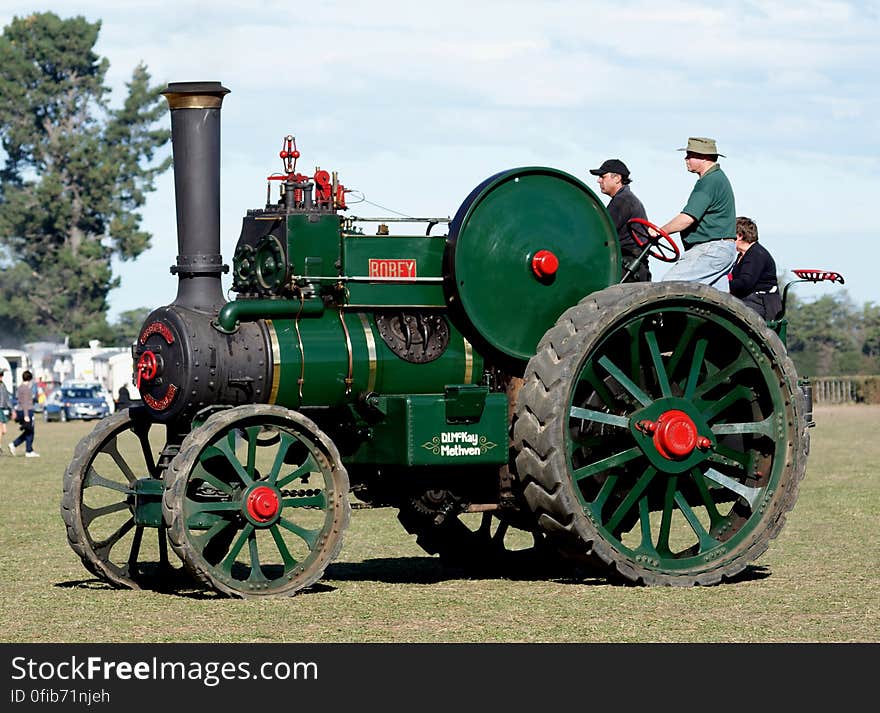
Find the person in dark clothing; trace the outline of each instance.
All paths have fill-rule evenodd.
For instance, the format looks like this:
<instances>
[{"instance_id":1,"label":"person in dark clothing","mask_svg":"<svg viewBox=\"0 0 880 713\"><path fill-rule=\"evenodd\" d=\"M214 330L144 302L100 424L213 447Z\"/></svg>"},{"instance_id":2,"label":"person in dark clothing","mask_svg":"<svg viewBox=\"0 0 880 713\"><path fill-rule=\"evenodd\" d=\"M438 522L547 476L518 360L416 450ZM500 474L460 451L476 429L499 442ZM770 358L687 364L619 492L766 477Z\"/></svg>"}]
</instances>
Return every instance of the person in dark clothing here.
<instances>
[{"instance_id":1,"label":"person in dark clothing","mask_svg":"<svg viewBox=\"0 0 880 713\"><path fill-rule=\"evenodd\" d=\"M783 309L777 279L775 261L768 251L758 243L758 230L754 221L749 218L740 216L736 220L736 247L738 254L738 259L730 274L729 288L732 295L739 298L756 311L766 320L772 320L778 318Z\"/></svg>"},{"instance_id":2,"label":"person in dark clothing","mask_svg":"<svg viewBox=\"0 0 880 713\"><path fill-rule=\"evenodd\" d=\"M123 384L118 391L118 397L116 403L116 412L131 407L131 399L127 383Z\"/></svg>"},{"instance_id":3,"label":"person in dark clothing","mask_svg":"<svg viewBox=\"0 0 880 713\"><path fill-rule=\"evenodd\" d=\"M39 453L33 450L34 432L34 400L32 379L33 375L28 369L22 373L22 381L17 390L16 421L20 424L21 434L11 443L7 445L11 454L15 456L17 447L24 443L26 448L25 456L30 458L39 457Z\"/></svg>"},{"instance_id":4,"label":"person in dark clothing","mask_svg":"<svg viewBox=\"0 0 880 713\"><path fill-rule=\"evenodd\" d=\"M612 197L607 207L617 231L624 264L623 269L625 274L643 251L632 236L628 221L634 218L647 219L645 208L629 187L631 180L629 170L620 159L610 159L603 162L599 168L589 170L591 174L596 176L601 192ZM626 280L627 282L650 281L651 277L647 254L644 259Z\"/></svg>"}]
</instances>

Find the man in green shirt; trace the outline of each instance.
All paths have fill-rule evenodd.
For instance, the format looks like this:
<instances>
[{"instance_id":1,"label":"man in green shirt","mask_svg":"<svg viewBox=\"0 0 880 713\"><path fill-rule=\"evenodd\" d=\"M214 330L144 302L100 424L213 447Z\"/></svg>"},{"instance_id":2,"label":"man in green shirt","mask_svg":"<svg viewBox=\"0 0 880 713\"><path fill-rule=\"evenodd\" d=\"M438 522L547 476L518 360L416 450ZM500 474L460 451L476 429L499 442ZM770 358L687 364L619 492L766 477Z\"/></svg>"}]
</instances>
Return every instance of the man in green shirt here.
<instances>
[{"instance_id":1,"label":"man in green shirt","mask_svg":"<svg viewBox=\"0 0 880 713\"><path fill-rule=\"evenodd\" d=\"M684 249L682 256L663 277L663 281L677 280L696 281L712 285L722 291L728 292L728 274L736 262L737 253L735 245L736 225L736 214L734 196L730 183L717 161L719 155L715 140L702 137L690 137L686 148L678 149L686 152L685 161L688 172L699 174L698 179L685 206L680 213L661 228L669 234L680 233Z\"/></svg>"}]
</instances>

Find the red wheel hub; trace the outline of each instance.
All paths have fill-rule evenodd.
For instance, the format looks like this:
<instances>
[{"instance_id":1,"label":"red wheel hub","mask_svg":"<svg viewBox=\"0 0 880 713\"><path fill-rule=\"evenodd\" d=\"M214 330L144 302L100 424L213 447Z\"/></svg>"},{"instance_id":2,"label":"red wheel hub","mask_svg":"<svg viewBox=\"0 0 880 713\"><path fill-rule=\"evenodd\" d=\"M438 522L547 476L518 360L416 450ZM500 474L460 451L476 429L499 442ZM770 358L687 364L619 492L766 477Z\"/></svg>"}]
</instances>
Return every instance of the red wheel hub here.
<instances>
[{"instance_id":1,"label":"red wheel hub","mask_svg":"<svg viewBox=\"0 0 880 713\"><path fill-rule=\"evenodd\" d=\"M653 442L658 452L665 458L669 460L682 460L690 456L695 448L705 449L711 445L710 439L700 435L694 422L685 412L676 409L672 409L663 413L656 422L650 421L645 421L638 425L645 432L653 435Z\"/></svg>"},{"instance_id":2,"label":"red wheel hub","mask_svg":"<svg viewBox=\"0 0 880 713\"><path fill-rule=\"evenodd\" d=\"M258 522L268 522L276 516L280 509L280 501L276 491L266 486L258 486L251 491L247 498L246 504L248 513L252 519Z\"/></svg>"},{"instance_id":3,"label":"red wheel hub","mask_svg":"<svg viewBox=\"0 0 880 713\"><path fill-rule=\"evenodd\" d=\"M534 273L538 278L545 278L553 276L558 271L559 265L559 261L556 255L549 250L543 249L536 252L531 261L531 266Z\"/></svg>"}]
</instances>

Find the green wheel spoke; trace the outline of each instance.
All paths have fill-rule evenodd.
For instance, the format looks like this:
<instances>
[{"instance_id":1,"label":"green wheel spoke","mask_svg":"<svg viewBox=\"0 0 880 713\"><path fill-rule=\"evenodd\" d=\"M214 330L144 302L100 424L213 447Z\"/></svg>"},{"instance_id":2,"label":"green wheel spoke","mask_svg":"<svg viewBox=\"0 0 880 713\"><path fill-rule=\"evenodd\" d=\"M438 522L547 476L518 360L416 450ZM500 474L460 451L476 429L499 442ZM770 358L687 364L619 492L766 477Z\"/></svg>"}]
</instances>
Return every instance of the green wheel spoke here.
<instances>
[{"instance_id":1,"label":"green wheel spoke","mask_svg":"<svg viewBox=\"0 0 880 713\"><path fill-rule=\"evenodd\" d=\"M718 415L722 413L733 404L740 400L747 400L751 399L753 395L751 389L743 385L739 385L734 388L724 396L716 401L712 402L701 412L706 421L710 421Z\"/></svg>"},{"instance_id":2,"label":"green wheel spoke","mask_svg":"<svg viewBox=\"0 0 880 713\"><path fill-rule=\"evenodd\" d=\"M106 538L98 542L93 543L93 548L96 554L106 560L110 559L109 554L114 545L135 526L133 517L125 521L119 528Z\"/></svg>"},{"instance_id":3,"label":"green wheel spoke","mask_svg":"<svg viewBox=\"0 0 880 713\"><path fill-rule=\"evenodd\" d=\"M653 402L652 398L630 379L606 356L602 356L598 362L628 393L640 403L645 406L649 405Z\"/></svg>"},{"instance_id":4,"label":"green wheel spoke","mask_svg":"<svg viewBox=\"0 0 880 713\"><path fill-rule=\"evenodd\" d=\"M570 417L579 419L611 425L623 428L629 428L629 419L626 417L579 407L571 407L570 412Z\"/></svg>"},{"instance_id":5,"label":"green wheel spoke","mask_svg":"<svg viewBox=\"0 0 880 713\"><path fill-rule=\"evenodd\" d=\"M669 539L671 531L672 517L675 507L675 498L677 494L677 476L671 476L668 481L664 497L663 507L657 541L656 549L660 556L669 556L672 554L669 544Z\"/></svg>"},{"instance_id":6,"label":"green wheel spoke","mask_svg":"<svg viewBox=\"0 0 880 713\"><path fill-rule=\"evenodd\" d=\"M257 445L257 439L262 427L260 426L252 426L245 429L247 436L247 462L245 468L246 471L252 479L256 479L255 472Z\"/></svg>"},{"instance_id":7,"label":"green wheel spoke","mask_svg":"<svg viewBox=\"0 0 880 713\"><path fill-rule=\"evenodd\" d=\"M149 424L144 425L134 424L133 430L141 446L141 450L148 473L151 477L157 477L158 471L153 454L152 447L149 441Z\"/></svg>"},{"instance_id":8,"label":"green wheel spoke","mask_svg":"<svg viewBox=\"0 0 880 713\"><path fill-rule=\"evenodd\" d=\"M602 515L602 511L609 497L613 491L620 476L612 473L606 479L592 503L588 506L593 513L596 519L601 522Z\"/></svg>"},{"instance_id":9,"label":"green wheel spoke","mask_svg":"<svg viewBox=\"0 0 880 713\"><path fill-rule=\"evenodd\" d=\"M243 528L235 541L232 545L227 555L220 564L221 569L229 575L237 558L244 545L248 540L255 528L252 524L248 523Z\"/></svg>"},{"instance_id":10,"label":"green wheel spoke","mask_svg":"<svg viewBox=\"0 0 880 713\"><path fill-rule=\"evenodd\" d=\"M676 348L669 360L667 368L667 372L670 376L674 375L679 363L690 347L690 343L698 327L702 320L692 315L686 316L686 324L679 337Z\"/></svg>"},{"instance_id":11,"label":"green wheel spoke","mask_svg":"<svg viewBox=\"0 0 880 713\"><path fill-rule=\"evenodd\" d=\"M137 566L144 529L144 526L136 526L133 538L126 565L126 570L129 574L133 574L137 572Z\"/></svg>"},{"instance_id":12,"label":"green wheel spoke","mask_svg":"<svg viewBox=\"0 0 880 713\"><path fill-rule=\"evenodd\" d=\"M125 501L121 501L97 508L92 508L83 504L82 507L82 518L87 527L96 519L114 513L126 510L129 510L129 504Z\"/></svg>"},{"instance_id":13,"label":"green wheel spoke","mask_svg":"<svg viewBox=\"0 0 880 713\"><path fill-rule=\"evenodd\" d=\"M208 484L227 495L232 496L234 491L232 486L213 475L207 472L202 463L198 463L194 469L192 480L195 481L200 480Z\"/></svg>"},{"instance_id":14,"label":"green wheel spoke","mask_svg":"<svg viewBox=\"0 0 880 713\"><path fill-rule=\"evenodd\" d=\"M692 399L696 389L702 367L706 349L708 345L708 340L704 338L700 338L696 343L689 371L688 378L684 392L684 399Z\"/></svg>"},{"instance_id":15,"label":"green wheel spoke","mask_svg":"<svg viewBox=\"0 0 880 713\"><path fill-rule=\"evenodd\" d=\"M281 469L284 464L284 460L291 446L295 443L300 442L295 437L285 431L281 431L280 438L279 447L274 461L268 477L268 483L275 485ZM283 485L278 486L283 488Z\"/></svg>"},{"instance_id":16,"label":"green wheel spoke","mask_svg":"<svg viewBox=\"0 0 880 713\"><path fill-rule=\"evenodd\" d=\"M297 560L291 555L279 529L277 524L270 527L270 531L275 543L284 563L285 568L283 573L286 575L298 564Z\"/></svg>"},{"instance_id":17,"label":"green wheel spoke","mask_svg":"<svg viewBox=\"0 0 880 713\"><path fill-rule=\"evenodd\" d=\"M108 455L112 458L116 465L126 478L130 484L135 484L137 477L133 472L128 464L120 453L118 447L118 435L105 445L102 452Z\"/></svg>"},{"instance_id":18,"label":"green wheel spoke","mask_svg":"<svg viewBox=\"0 0 880 713\"><path fill-rule=\"evenodd\" d=\"M572 474L575 481L592 476L623 464L641 456L642 452L640 448L636 446L623 451L585 466L575 469Z\"/></svg>"},{"instance_id":19,"label":"green wheel spoke","mask_svg":"<svg viewBox=\"0 0 880 713\"><path fill-rule=\"evenodd\" d=\"M711 537L700 522L693 510L679 491L675 496L675 501L677 506L684 516L697 538L699 543L699 553L705 552L720 544L720 542Z\"/></svg>"},{"instance_id":20,"label":"green wheel spoke","mask_svg":"<svg viewBox=\"0 0 880 713\"><path fill-rule=\"evenodd\" d=\"M709 455L707 460L715 464L737 467L741 468L748 472L752 459L750 454L735 450L722 444L717 444L714 449L714 452Z\"/></svg>"},{"instance_id":21,"label":"green wheel spoke","mask_svg":"<svg viewBox=\"0 0 880 713\"><path fill-rule=\"evenodd\" d=\"M313 508L326 509L327 505L326 496L324 492L320 492L313 495L307 496L297 496L287 497L282 500L283 507L300 508Z\"/></svg>"},{"instance_id":22,"label":"green wheel spoke","mask_svg":"<svg viewBox=\"0 0 880 713\"><path fill-rule=\"evenodd\" d=\"M302 527L284 517L280 517L277 524L295 534L305 541L310 550L314 550L322 529L309 530Z\"/></svg>"},{"instance_id":23,"label":"green wheel spoke","mask_svg":"<svg viewBox=\"0 0 880 713\"><path fill-rule=\"evenodd\" d=\"M693 467L690 472L699 492L699 493L710 519L710 530L720 524L723 519L719 512L710 492L703 473L697 467Z\"/></svg>"},{"instance_id":24,"label":"green wheel spoke","mask_svg":"<svg viewBox=\"0 0 880 713\"><path fill-rule=\"evenodd\" d=\"M260 563L258 543L256 537L256 532L252 531L248 539L249 551L251 565L251 569L247 581L250 583L264 583L269 581L264 574Z\"/></svg>"},{"instance_id":25,"label":"green wheel spoke","mask_svg":"<svg viewBox=\"0 0 880 713\"><path fill-rule=\"evenodd\" d=\"M672 393L667 372L664 366L657 339L656 333L652 330L645 333L645 338L647 342L654 367L655 372L661 391L662 396L667 397L672 396Z\"/></svg>"},{"instance_id":26,"label":"green wheel spoke","mask_svg":"<svg viewBox=\"0 0 880 713\"><path fill-rule=\"evenodd\" d=\"M602 379L595 373L593 364L587 364L579 376L578 382L587 382L604 404L610 408L618 401L611 393Z\"/></svg>"},{"instance_id":27,"label":"green wheel spoke","mask_svg":"<svg viewBox=\"0 0 880 713\"><path fill-rule=\"evenodd\" d=\"M199 552L203 554L208 545L215 537L228 528L237 526L234 520L218 520L206 531L198 535L191 533L190 538L193 544Z\"/></svg>"},{"instance_id":28,"label":"green wheel spoke","mask_svg":"<svg viewBox=\"0 0 880 713\"><path fill-rule=\"evenodd\" d=\"M640 347L640 340L639 336L640 322L634 322L626 325L625 329L629 336L629 349L630 371L631 378L634 382L640 379L641 370Z\"/></svg>"},{"instance_id":29,"label":"green wheel spoke","mask_svg":"<svg viewBox=\"0 0 880 713\"><path fill-rule=\"evenodd\" d=\"M637 551L659 559L660 555L653 543L652 536L649 502L647 497L642 497L639 501L639 517L641 537L641 541Z\"/></svg>"},{"instance_id":30,"label":"green wheel spoke","mask_svg":"<svg viewBox=\"0 0 880 713\"><path fill-rule=\"evenodd\" d=\"M238 459L233 445L229 444L229 438L222 438L212 445L206 448L201 459L202 463L208 460L216 454L222 456L232 467L238 476L245 485L251 485L254 481ZM232 436L234 432L229 434Z\"/></svg>"},{"instance_id":31,"label":"green wheel spoke","mask_svg":"<svg viewBox=\"0 0 880 713\"><path fill-rule=\"evenodd\" d=\"M754 510L764 491L764 488L757 488L748 486L709 467L702 476L739 495L749 503L750 507Z\"/></svg>"},{"instance_id":32,"label":"green wheel spoke","mask_svg":"<svg viewBox=\"0 0 880 713\"><path fill-rule=\"evenodd\" d=\"M310 452L305 462L293 471L276 482L276 487L280 488L284 487L293 481L305 475L315 473L320 473L321 470L313 455Z\"/></svg>"},{"instance_id":33,"label":"green wheel spoke","mask_svg":"<svg viewBox=\"0 0 880 713\"><path fill-rule=\"evenodd\" d=\"M747 368L754 366L754 361L749 353L742 349L740 353L735 360L715 373L708 377L698 386L693 395L694 398L701 398L713 389L722 384L727 383L739 372Z\"/></svg>"},{"instance_id":34,"label":"green wheel spoke","mask_svg":"<svg viewBox=\"0 0 880 713\"><path fill-rule=\"evenodd\" d=\"M128 495L134 495L134 490L120 482L108 479L102 476L95 471L92 465L83 481L83 489L90 487L97 486L106 488Z\"/></svg>"},{"instance_id":35,"label":"green wheel spoke","mask_svg":"<svg viewBox=\"0 0 880 713\"><path fill-rule=\"evenodd\" d=\"M775 418L773 414L761 421L755 422L731 423L726 423L716 424L711 427L712 432L716 435L727 435L753 433L766 436L771 438L775 438L775 430L774 426Z\"/></svg>"},{"instance_id":36,"label":"green wheel spoke","mask_svg":"<svg viewBox=\"0 0 880 713\"><path fill-rule=\"evenodd\" d=\"M631 489L605 525L609 531L614 532L623 519L637 502L658 471L652 466L648 466Z\"/></svg>"}]
</instances>

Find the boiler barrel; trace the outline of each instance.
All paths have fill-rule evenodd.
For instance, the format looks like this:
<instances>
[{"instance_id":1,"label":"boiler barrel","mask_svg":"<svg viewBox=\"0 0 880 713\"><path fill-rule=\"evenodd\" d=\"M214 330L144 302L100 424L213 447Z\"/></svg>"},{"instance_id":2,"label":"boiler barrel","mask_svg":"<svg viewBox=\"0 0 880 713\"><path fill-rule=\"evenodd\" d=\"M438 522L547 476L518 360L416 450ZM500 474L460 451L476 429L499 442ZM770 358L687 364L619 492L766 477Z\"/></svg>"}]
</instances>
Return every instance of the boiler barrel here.
<instances>
[{"instance_id":1,"label":"boiler barrel","mask_svg":"<svg viewBox=\"0 0 880 713\"><path fill-rule=\"evenodd\" d=\"M350 401L363 393L398 394L442 393L447 385L480 383L483 371L483 360L466 339L443 317L448 327L448 342L442 354L430 361L419 363L408 361L395 354L383 338L374 312L342 312L328 312L316 318L288 319L265 320L273 357L272 381L267 402L293 408L305 406L332 406Z\"/></svg>"}]
</instances>

